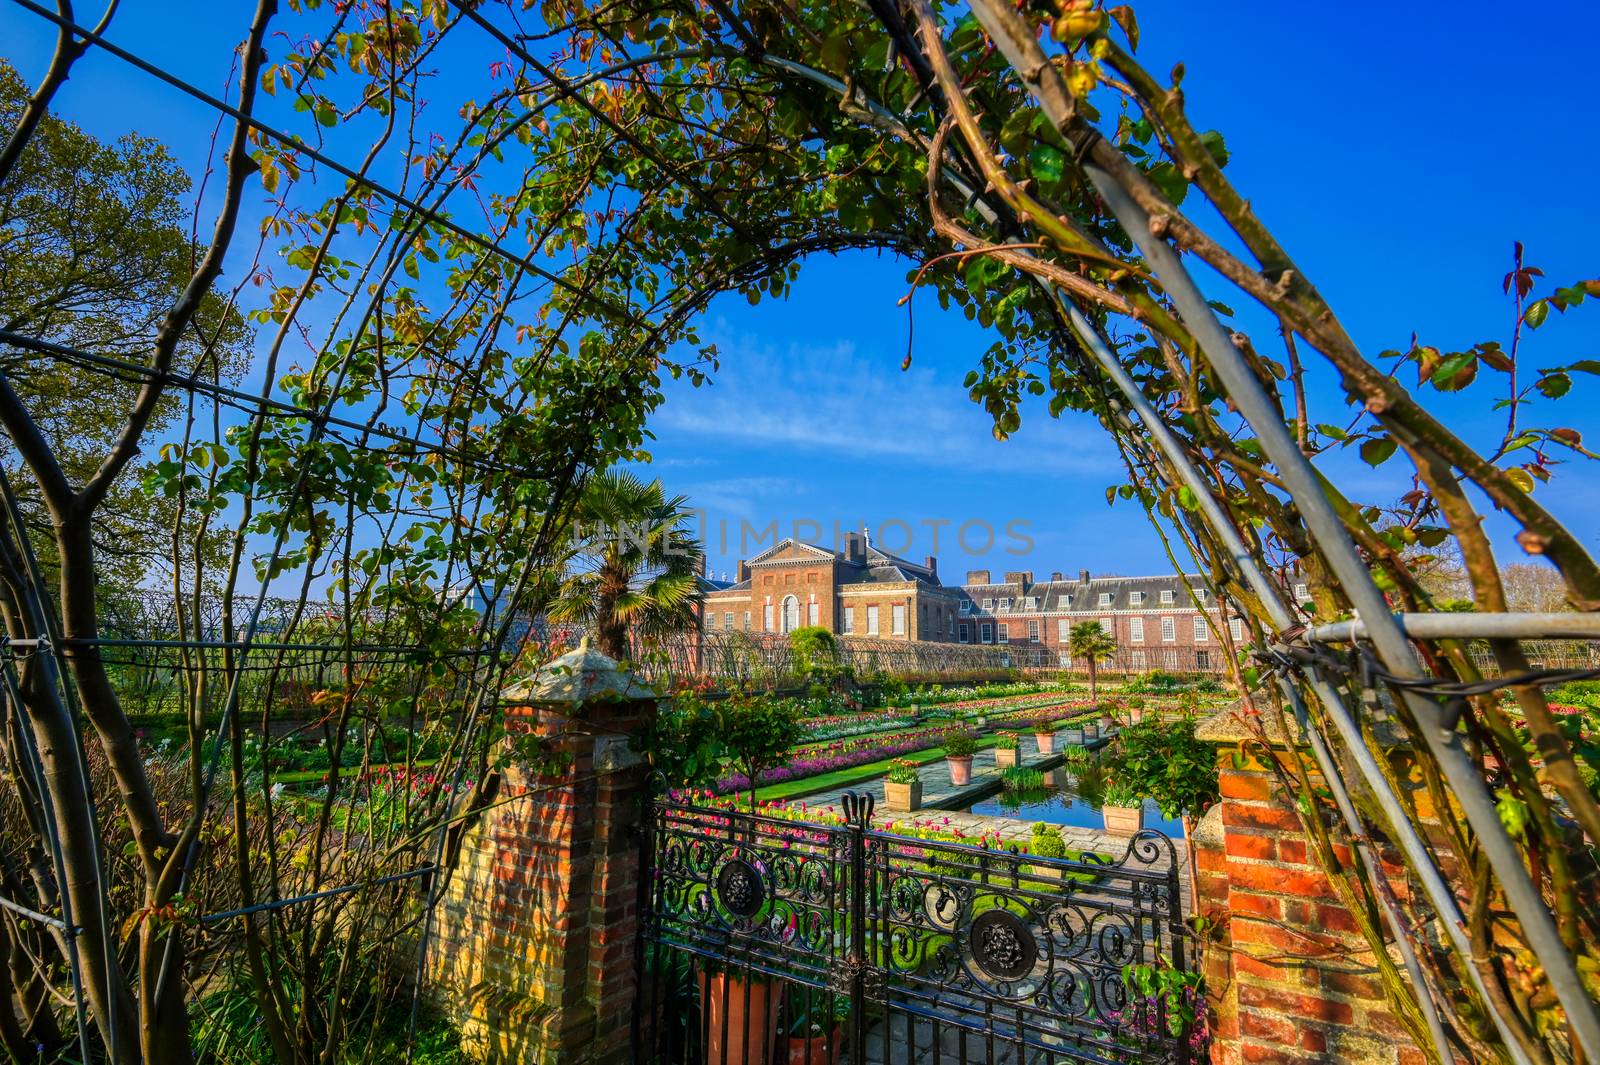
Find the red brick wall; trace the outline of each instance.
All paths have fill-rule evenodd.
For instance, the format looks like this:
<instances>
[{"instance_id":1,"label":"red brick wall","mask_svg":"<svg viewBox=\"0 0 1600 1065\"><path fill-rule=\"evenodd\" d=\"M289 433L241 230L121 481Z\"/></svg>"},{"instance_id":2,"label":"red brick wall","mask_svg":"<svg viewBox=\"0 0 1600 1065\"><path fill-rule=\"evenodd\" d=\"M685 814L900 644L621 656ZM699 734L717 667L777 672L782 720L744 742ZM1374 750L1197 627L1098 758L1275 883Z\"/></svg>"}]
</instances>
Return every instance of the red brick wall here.
<instances>
[{"instance_id":1,"label":"red brick wall","mask_svg":"<svg viewBox=\"0 0 1600 1065\"><path fill-rule=\"evenodd\" d=\"M1367 943L1312 854L1293 805L1277 791L1269 766L1249 758L1237 765L1235 747L1219 748L1221 803L1204 818L1194 840L1201 911L1217 921L1218 941L1207 950L1206 975L1215 1010L1212 1061L1222 1065L1250 1062L1321 1063L1361 1061L1385 1065L1420 1065L1425 1059L1388 1006ZM1401 870L1388 866L1392 886L1402 895L1406 887ZM1336 857L1347 864L1352 857L1336 845Z\"/></svg>"},{"instance_id":2,"label":"red brick wall","mask_svg":"<svg viewBox=\"0 0 1600 1065\"><path fill-rule=\"evenodd\" d=\"M606 704L591 708L589 724L600 735L570 734L568 718L510 710L509 731L533 730L556 738L574 760L557 776L534 776L514 764L504 769L504 782L494 803L464 835L460 855L437 909L437 931L428 958L435 997L462 1029L462 1047L474 1060L512 1065L609 1065L628 1061L634 993L639 848L631 830L638 817L645 770L627 753L623 733L633 726L642 704Z\"/></svg>"}]
</instances>

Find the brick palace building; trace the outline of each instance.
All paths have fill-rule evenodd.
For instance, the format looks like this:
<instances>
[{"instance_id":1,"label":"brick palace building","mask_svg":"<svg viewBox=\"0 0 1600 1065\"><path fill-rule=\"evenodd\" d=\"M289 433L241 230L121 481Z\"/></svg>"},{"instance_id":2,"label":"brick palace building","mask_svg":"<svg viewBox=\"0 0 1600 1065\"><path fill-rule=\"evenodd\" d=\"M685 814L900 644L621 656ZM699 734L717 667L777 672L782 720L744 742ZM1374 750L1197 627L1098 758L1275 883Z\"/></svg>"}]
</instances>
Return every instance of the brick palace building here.
<instances>
[{"instance_id":1,"label":"brick palace building","mask_svg":"<svg viewBox=\"0 0 1600 1065\"><path fill-rule=\"evenodd\" d=\"M804 625L820 625L841 636L896 640L998 645L1035 651L1034 663L1073 666L1066 650L1069 628L1085 620L1096 621L1115 637L1118 649L1110 669L1222 670L1226 653L1223 632L1234 645L1246 638L1242 621L1198 586L1192 595L1181 576L1093 577L1084 569L1072 580L1057 572L1040 581L1029 571L1006 572L998 583L989 570L968 571L963 585L944 585L939 578L937 559L931 556L919 564L882 551L864 534L851 532L838 551L790 538L738 565L735 582L704 580L704 629L782 634ZM1305 601L1304 586L1293 588L1295 601Z\"/></svg>"}]
</instances>

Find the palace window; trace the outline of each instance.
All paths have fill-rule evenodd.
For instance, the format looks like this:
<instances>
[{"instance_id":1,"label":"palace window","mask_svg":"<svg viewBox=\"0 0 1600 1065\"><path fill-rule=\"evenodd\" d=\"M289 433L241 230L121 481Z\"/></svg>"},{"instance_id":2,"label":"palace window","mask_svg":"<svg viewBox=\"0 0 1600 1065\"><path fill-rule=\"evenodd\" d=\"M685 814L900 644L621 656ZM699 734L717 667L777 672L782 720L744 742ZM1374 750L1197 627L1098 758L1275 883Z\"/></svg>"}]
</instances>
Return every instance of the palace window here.
<instances>
[{"instance_id":1,"label":"palace window","mask_svg":"<svg viewBox=\"0 0 1600 1065\"><path fill-rule=\"evenodd\" d=\"M982 601L982 609L985 611L992 611L994 607L994 599L985 597Z\"/></svg>"},{"instance_id":2,"label":"palace window","mask_svg":"<svg viewBox=\"0 0 1600 1065\"><path fill-rule=\"evenodd\" d=\"M763 627L764 631L772 631L774 627L774 609L773 605L769 600L764 607L764 614Z\"/></svg>"},{"instance_id":3,"label":"palace window","mask_svg":"<svg viewBox=\"0 0 1600 1065\"><path fill-rule=\"evenodd\" d=\"M1114 636L1114 620L1111 618L1101 618L1099 621L1100 627L1105 634Z\"/></svg>"},{"instance_id":4,"label":"palace window","mask_svg":"<svg viewBox=\"0 0 1600 1065\"><path fill-rule=\"evenodd\" d=\"M1307 585L1303 583L1298 583L1294 585L1294 597L1297 602L1304 602L1309 598Z\"/></svg>"},{"instance_id":5,"label":"palace window","mask_svg":"<svg viewBox=\"0 0 1600 1065\"><path fill-rule=\"evenodd\" d=\"M892 609L892 635L904 635L906 631L906 607L902 604L893 604Z\"/></svg>"},{"instance_id":6,"label":"palace window","mask_svg":"<svg viewBox=\"0 0 1600 1065\"><path fill-rule=\"evenodd\" d=\"M732 612L726 612L723 616L723 629L730 632L734 626L734 616Z\"/></svg>"},{"instance_id":7,"label":"palace window","mask_svg":"<svg viewBox=\"0 0 1600 1065\"><path fill-rule=\"evenodd\" d=\"M782 602L782 632L789 633L800 626L800 608L798 598L792 595L787 595Z\"/></svg>"},{"instance_id":8,"label":"palace window","mask_svg":"<svg viewBox=\"0 0 1600 1065\"><path fill-rule=\"evenodd\" d=\"M1147 667L1147 663L1145 650L1132 650L1130 658L1130 663L1133 669L1143 672Z\"/></svg>"},{"instance_id":9,"label":"palace window","mask_svg":"<svg viewBox=\"0 0 1600 1065\"><path fill-rule=\"evenodd\" d=\"M1040 623L1036 620L1030 620L1028 623L1028 638L1030 643L1038 643L1040 640Z\"/></svg>"},{"instance_id":10,"label":"palace window","mask_svg":"<svg viewBox=\"0 0 1600 1065\"><path fill-rule=\"evenodd\" d=\"M1144 619L1136 617L1130 619L1129 640L1134 643L1142 643L1144 640Z\"/></svg>"},{"instance_id":11,"label":"palace window","mask_svg":"<svg viewBox=\"0 0 1600 1065\"><path fill-rule=\"evenodd\" d=\"M743 613L743 630L748 632L751 628L752 614L749 610Z\"/></svg>"},{"instance_id":12,"label":"palace window","mask_svg":"<svg viewBox=\"0 0 1600 1065\"><path fill-rule=\"evenodd\" d=\"M1196 653L1196 668L1200 670L1206 670L1210 668L1209 655L1208 651L1199 649Z\"/></svg>"},{"instance_id":13,"label":"palace window","mask_svg":"<svg viewBox=\"0 0 1600 1065\"><path fill-rule=\"evenodd\" d=\"M1160 591L1159 598L1160 604L1165 606L1174 604L1174 592L1169 589Z\"/></svg>"},{"instance_id":14,"label":"palace window","mask_svg":"<svg viewBox=\"0 0 1600 1065\"><path fill-rule=\"evenodd\" d=\"M965 622L958 625L958 641L963 644L969 643L969 626Z\"/></svg>"},{"instance_id":15,"label":"palace window","mask_svg":"<svg viewBox=\"0 0 1600 1065\"><path fill-rule=\"evenodd\" d=\"M1209 638L1208 628L1206 618L1202 615L1197 614L1193 618L1193 636L1194 642L1207 642Z\"/></svg>"},{"instance_id":16,"label":"palace window","mask_svg":"<svg viewBox=\"0 0 1600 1065\"><path fill-rule=\"evenodd\" d=\"M875 605L867 607L867 635L879 635L879 607Z\"/></svg>"},{"instance_id":17,"label":"palace window","mask_svg":"<svg viewBox=\"0 0 1600 1065\"><path fill-rule=\"evenodd\" d=\"M1070 607L1071 599L1071 595L1063 595L1058 598L1058 609L1065 610Z\"/></svg>"},{"instance_id":18,"label":"palace window","mask_svg":"<svg viewBox=\"0 0 1600 1065\"><path fill-rule=\"evenodd\" d=\"M1008 612L1012 610L1012 606L1013 600L1008 597L1004 598L1001 598L998 603L998 609L1002 612Z\"/></svg>"},{"instance_id":19,"label":"palace window","mask_svg":"<svg viewBox=\"0 0 1600 1065\"><path fill-rule=\"evenodd\" d=\"M1176 636L1176 623L1174 618L1170 617L1161 617L1161 634L1163 642L1175 642Z\"/></svg>"},{"instance_id":20,"label":"palace window","mask_svg":"<svg viewBox=\"0 0 1600 1065\"><path fill-rule=\"evenodd\" d=\"M1137 606L1142 605L1145 597L1145 593L1141 591L1132 591L1129 597L1130 606Z\"/></svg>"},{"instance_id":21,"label":"palace window","mask_svg":"<svg viewBox=\"0 0 1600 1065\"><path fill-rule=\"evenodd\" d=\"M991 623L984 623L980 625L980 638L982 643L988 644L993 642L993 627Z\"/></svg>"},{"instance_id":22,"label":"palace window","mask_svg":"<svg viewBox=\"0 0 1600 1065\"><path fill-rule=\"evenodd\" d=\"M1244 624L1242 618L1233 618L1229 620L1229 630L1231 639L1236 643L1244 641Z\"/></svg>"},{"instance_id":23,"label":"palace window","mask_svg":"<svg viewBox=\"0 0 1600 1065\"><path fill-rule=\"evenodd\" d=\"M1063 618L1057 620L1057 639L1061 642L1066 642L1069 637L1069 628L1070 624L1068 619Z\"/></svg>"},{"instance_id":24,"label":"palace window","mask_svg":"<svg viewBox=\"0 0 1600 1065\"><path fill-rule=\"evenodd\" d=\"M845 606L842 610L842 634L853 634L854 630L854 609L850 606Z\"/></svg>"},{"instance_id":25,"label":"palace window","mask_svg":"<svg viewBox=\"0 0 1600 1065\"><path fill-rule=\"evenodd\" d=\"M1003 644L1009 643L1009 637L1008 626L1005 622L997 625L997 639L998 643Z\"/></svg>"},{"instance_id":26,"label":"palace window","mask_svg":"<svg viewBox=\"0 0 1600 1065\"><path fill-rule=\"evenodd\" d=\"M819 605L814 598L808 605L808 625L815 626L819 624L820 612Z\"/></svg>"},{"instance_id":27,"label":"palace window","mask_svg":"<svg viewBox=\"0 0 1600 1065\"><path fill-rule=\"evenodd\" d=\"M1105 592L1101 592L1098 598L1098 605L1102 607L1106 607L1111 605L1113 600L1113 593Z\"/></svg>"},{"instance_id":28,"label":"palace window","mask_svg":"<svg viewBox=\"0 0 1600 1065\"><path fill-rule=\"evenodd\" d=\"M971 614L972 602L967 599L960 600L959 609L959 613L964 616Z\"/></svg>"},{"instance_id":29,"label":"palace window","mask_svg":"<svg viewBox=\"0 0 1600 1065\"><path fill-rule=\"evenodd\" d=\"M1032 611L1038 609L1038 601L1037 597L1027 597L1025 600L1025 609Z\"/></svg>"}]
</instances>

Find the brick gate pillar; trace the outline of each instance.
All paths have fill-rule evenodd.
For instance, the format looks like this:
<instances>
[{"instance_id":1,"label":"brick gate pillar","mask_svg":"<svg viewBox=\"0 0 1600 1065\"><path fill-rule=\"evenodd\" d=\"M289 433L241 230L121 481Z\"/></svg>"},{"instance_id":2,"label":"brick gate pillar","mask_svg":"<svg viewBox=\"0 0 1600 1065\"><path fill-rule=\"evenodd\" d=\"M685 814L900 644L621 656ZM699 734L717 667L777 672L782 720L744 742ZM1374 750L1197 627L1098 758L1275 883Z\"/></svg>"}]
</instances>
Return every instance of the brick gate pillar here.
<instances>
[{"instance_id":1,"label":"brick gate pillar","mask_svg":"<svg viewBox=\"0 0 1600 1065\"><path fill-rule=\"evenodd\" d=\"M584 643L503 692L507 729L500 786L491 803L462 834L458 858L439 904L428 966L435 998L462 1030L463 1048L476 1060L504 1065L606 1065L627 1060L634 998L639 846L634 829L642 808L647 770L627 739L656 710L656 696L644 683Z\"/></svg>"},{"instance_id":2,"label":"brick gate pillar","mask_svg":"<svg viewBox=\"0 0 1600 1065\"><path fill-rule=\"evenodd\" d=\"M1279 790L1268 757L1290 766L1296 757L1312 766L1310 752L1289 743L1281 728L1268 728L1268 745L1238 746L1261 737L1231 710L1202 723L1197 735L1217 745L1221 800L1200 822L1194 839L1200 912L1217 922L1218 941L1206 952L1205 972L1214 1014L1212 1060L1217 1065L1265 1062L1304 1063L1364 1062L1379 1065L1421 1065L1425 1060L1404 1025L1393 1014L1381 986L1370 948L1311 849L1291 799ZM1401 868L1385 863L1385 871L1398 897L1408 890ZM1354 858L1342 844L1335 844L1335 857L1346 867ZM1322 781L1313 768L1312 783Z\"/></svg>"}]
</instances>

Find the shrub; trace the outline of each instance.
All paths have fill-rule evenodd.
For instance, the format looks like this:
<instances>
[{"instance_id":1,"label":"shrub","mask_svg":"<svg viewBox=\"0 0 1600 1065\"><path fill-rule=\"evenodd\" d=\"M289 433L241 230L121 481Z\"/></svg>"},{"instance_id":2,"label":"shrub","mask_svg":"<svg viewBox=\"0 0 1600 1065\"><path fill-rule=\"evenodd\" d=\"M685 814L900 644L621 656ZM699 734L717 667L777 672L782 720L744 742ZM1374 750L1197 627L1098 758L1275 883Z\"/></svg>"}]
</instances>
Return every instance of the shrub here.
<instances>
[{"instance_id":1,"label":"shrub","mask_svg":"<svg viewBox=\"0 0 1600 1065\"><path fill-rule=\"evenodd\" d=\"M959 758L972 756L978 751L978 742L975 734L965 731L954 731L945 736L942 744L947 757Z\"/></svg>"},{"instance_id":2,"label":"shrub","mask_svg":"<svg viewBox=\"0 0 1600 1065\"><path fill-rule=\"evenodd\" d=\"M805 677L831 678L838 673L838 652L835 637L829 630L821 626L804 626L794 630L788 635L795 671Z\"/></svg>"},{"instance_id":3,"label":"shrub","mask_svg":"<svg viewBox=\"0 0 1600 1065\"><path fill-rule=\"evenodd\" d=\"M1014 732L1003 731L998 733L995 745L996 748L1002 750L1016 750L1019 748L1020 738L1018 734Z\"/></svg>"},{"instance_id":4,"label":"shrub","mask_svg":"<svg viewBox=\"0 0 1600 1065\"><path fill-rule=\"evenodd\" d=\"M1218 776L1215 749L1196 738L1196 720L1188 716L1174 721L1143 720L1126 727L1119 736L1111 756L1112 776L1143 797L1153 798L1166 818L1200 813L1218 800Z\"/></svg>"},{"instance_id":5,"label":"shrub","mask_svg":"<svg viewBox=\"0 0 1600 1065\"><path fill-rule=\"evenodd\" d=\"M1041 822L1034 824L1028 852L1037 856L1049 858L1065 858L1068 854L1068 850L1060 834L1059 829Z\"/></svg>"},{"instance_id":6,"label":"shrub","mask_svg":"<svg viewBox=\"0 0 1600 1065\"><path fill-rule=\"evenodd\" d=\"M1048 716L1040 716L1033 722L1033 729L1036 734L1052 734L1060 727L1058 722L1055 719Z\"/></svg>"}]
</instances>

